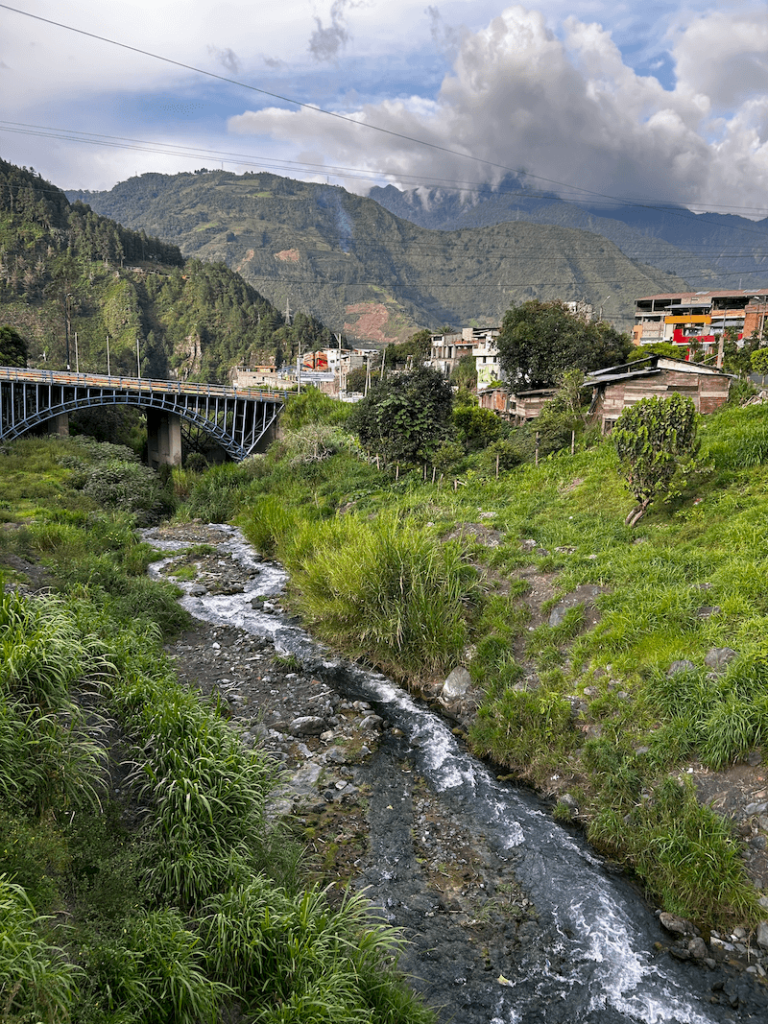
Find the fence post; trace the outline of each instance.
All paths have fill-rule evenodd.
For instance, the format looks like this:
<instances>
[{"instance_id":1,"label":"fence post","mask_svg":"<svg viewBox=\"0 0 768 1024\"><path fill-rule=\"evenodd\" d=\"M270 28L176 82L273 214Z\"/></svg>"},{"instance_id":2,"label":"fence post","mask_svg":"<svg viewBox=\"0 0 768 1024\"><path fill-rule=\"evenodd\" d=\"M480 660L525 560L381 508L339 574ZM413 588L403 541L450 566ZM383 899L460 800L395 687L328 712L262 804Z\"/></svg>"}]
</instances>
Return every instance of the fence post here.
<instances>
[{"instance_id":1,"label":"fence post","mask_svg":"<svg viewBox=\"0 0 768 1024\"><path fill-rule=\"evenodd\" d=\"M539 460L540 433L537 430L535 437L535 466L538 466Z\"/></svg>"}]
</instances>

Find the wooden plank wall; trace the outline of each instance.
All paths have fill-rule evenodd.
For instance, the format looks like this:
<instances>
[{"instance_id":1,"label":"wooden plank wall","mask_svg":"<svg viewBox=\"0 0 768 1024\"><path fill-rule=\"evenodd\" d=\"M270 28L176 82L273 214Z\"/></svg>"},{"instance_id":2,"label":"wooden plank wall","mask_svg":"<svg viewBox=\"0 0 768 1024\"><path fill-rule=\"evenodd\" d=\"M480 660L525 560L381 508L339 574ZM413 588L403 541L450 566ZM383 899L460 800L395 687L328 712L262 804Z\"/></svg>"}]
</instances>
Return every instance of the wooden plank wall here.
<instances>
[{"instance_id":1,"label":"wooden plank wall","mask_svg":"<svg viewBox=\"0 0 768 1024\"><path fill-rule=\"evenodd\" d=\"M639 378L607 385L598 400L594 415L602 424L604 429L609 428L625 408L634 405L643 398L655 396L666 397L674 393L689 395L693 400L697 410L704 414L713 413L728 400L730 381L729 377L670 370L663 370L660 374L647 378Z\"/></svg>"}]
</instances>

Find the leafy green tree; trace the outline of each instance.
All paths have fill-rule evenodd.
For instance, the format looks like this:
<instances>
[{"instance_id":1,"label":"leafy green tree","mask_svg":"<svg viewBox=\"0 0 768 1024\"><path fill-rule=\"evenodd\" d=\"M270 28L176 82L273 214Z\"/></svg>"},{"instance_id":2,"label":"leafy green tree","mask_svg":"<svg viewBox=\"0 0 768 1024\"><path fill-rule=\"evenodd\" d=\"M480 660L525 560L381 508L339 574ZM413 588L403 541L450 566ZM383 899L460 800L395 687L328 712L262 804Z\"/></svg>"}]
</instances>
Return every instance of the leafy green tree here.
<instances>
[{"instance_id":1,"label":"leafy green tree","mask_svg":"<svg viewBox=\"0 0 768 1024\"><path fill-rule=\"evenodd\" d=\"M431 350L431 332L427 329L422 329L414 334L404 342L390 345L385 349L385 368L394 368L399 363L407 363L410 356L411 365L421 364L429 357Z\"/></svg>"},{"instance_id":2,"label":"leafy green tree","mask_svg":"<svg viewBox=\"0 0 768 1024\"><path fill-rule=\"evenodd\" d=\"M652 342L643 344L634 348L629 357L630 361L637 359L641 359L654 354L670 358L684 359L686 350L685 346L680 346L671 342Z\"/></svg>"},{"instance_id":3,"label":"leafy green tree","mask_svg":"<svg viewBox=\"0 0 768 1024\"><path fill-rule=\"evenodd\" d=\"M752 370L757 373L763 376L768 375L768 348L765 347L756 349L752 352L750 357Z\"/></svg>"},{"instance_id":4,"label":"leafy green tree","mask_svg":"<svg viewBox=\"0 0 768 1024\"><path fill-rule=\"evenodd\" d=\"M26 340L13 328L8 325L0 326L0 365L10 367L26 367L28 356L28 348Z\"/></svg>"},{"instance_id":5,"label":"leafy green tree","mask_svg":"<svg viewBox=\"0 0 768 1024\"><path fill-rule=\"evenodd\" d=\"M639 505L627 515L625 522L632 527L640 520L657 494L666 493L678 468L696 458L700 444L697 437L698 417L691 397L674 394L667 398L653 397L643 399L635 405L624 410L617 422L612 434L620 462L620 470Z\"/></svg>"},{"instance_id":6,"label":"leafy green tree","mask_svg":"<svg viewBox=\"0 0 768 1024\"><path fill-rule=\"evenodd\" d=\"M460 390L464 390L468 391L477 389L477 374L475 358L471 355L466 355L461 357L458 364L451 373L451 383L457 386Z\"/></svg>"},{"instance_id":7,"label":"leafy green tree","mask_svg":"<svg viewBox=\"0 0 768 1024\"><path fill-rule=\"evenodd\" d=\"M391 376L376 384L356 406L350 421L351 428L357 432L362 446L368 453L382 455L386 461L413 462L429 458L431 453L448 435L450 430L453 397L450 385L438 371L425 367L418 367L412 371Z\"/></svg>"},{"instance_id":8,"label":"leafy green tree","mask_svg":"<svg viewBox=\"0 0 768 1024\"><path fill-rule=\"evenodd\" d=\"M624 362L633 347L628 335L620 333L605 321L589 322L581 316L571 313L563 303L556 301L544 302L537 300L531 300L521 305L510 308L505 315L497 342L501 368L513 386L532 388L551 386L565 370L579 369L585 372Z\"/></svg>"},{"instance_id":9,"label":"leafy green tree","mask_svg":"<svg viewBox=\"0 0 768 1024\"><path fill-rule=\"evenodd\" d=\"M474 400L470 402L456 402L453 413L453 421L457 430L458 438L468 451L479 451L500 438L504 428L501 420L491 410L482 408Z\"/></svg>"}]
</instances>

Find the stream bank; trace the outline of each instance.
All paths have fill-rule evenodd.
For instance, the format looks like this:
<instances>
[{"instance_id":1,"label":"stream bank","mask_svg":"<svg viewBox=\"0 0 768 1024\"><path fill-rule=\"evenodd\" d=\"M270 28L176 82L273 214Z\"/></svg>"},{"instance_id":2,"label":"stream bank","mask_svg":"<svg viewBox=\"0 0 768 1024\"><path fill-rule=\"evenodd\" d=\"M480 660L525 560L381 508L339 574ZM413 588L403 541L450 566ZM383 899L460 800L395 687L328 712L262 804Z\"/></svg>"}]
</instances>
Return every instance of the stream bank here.
<instances>
[{"instance_id":1,"label":"stream bank","mask_svg":"<svg viewBox=\"0 0 768 1024\"><path fill-rule=\"evenodd\" d=\"M443 1006L441 1019L481 1024L518 1021L686 1021L766 1019L766 992L749 974L737 948L707 949L708 967L676 962L671 975L668 948L684 959L696 937L664 932L628 884L611 876L581 841L553 824L537 800L476 773L447 730L435 730L429 712L390 692L384 679L328 659L279 614L280 570L231 545L232 532L195 526L149 536L152 543L218 543L219 551L199 558L195 581L186 584L188 610L209 618L169 647L184 680L219 694L245 743L261 743L283 762L287 773L273 811L292 814L313 852L318 877L365 888L377 911L404 930L409 943L400 962L433 1005ZM586 882L564 876L574 865L592 874ZM568 905L553 890L557 882L569 888ZM628 918L616 904L617 894L632 907Z\"/></svg>"}]
</instances>

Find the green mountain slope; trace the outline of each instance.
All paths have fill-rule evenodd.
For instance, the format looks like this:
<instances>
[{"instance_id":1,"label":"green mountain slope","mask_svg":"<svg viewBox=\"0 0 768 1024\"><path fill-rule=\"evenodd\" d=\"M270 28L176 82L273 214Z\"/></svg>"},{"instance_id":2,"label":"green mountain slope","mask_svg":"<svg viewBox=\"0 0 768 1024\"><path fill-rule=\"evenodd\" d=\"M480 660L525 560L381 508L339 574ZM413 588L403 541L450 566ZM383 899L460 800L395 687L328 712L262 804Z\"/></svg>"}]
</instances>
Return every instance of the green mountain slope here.
<instances>
[{"instance_id":1,"label":"green mountain slope","mask_svg":"<svg viewBox=\"0 0 768 1024\"><path fill-rule=\"evenodd\" d=\"M331 342L331 335L318 321L299 313L289 327L281 313L240 276L222 264L185 259L176 245L124 228L81 203L70 204L63 192L34 174L0 160L0 323L11 325L27 338L32 365L100 372L120 373L137 374L137 343L142 374L161 378L175 373L187 380L225 380L230 368L239 363L291 358L298 349Z\"/></svg>"},{"instance_id":2,"label":"green mountain slope","mask_svg":"<svg viewBox=\"0 0 768 1024\"><path fill-rule=\"evenodd\" d=\"M739 287L763 287L768 276L768 219L758 222L734 215L696 214L682 207L654 206L647 204L622 205L614 203L583 205L562 200L556 195L526 188L518 179L508 178L496 190L481 188L472 194L441 188L401 191L393 186L372 188L369 196L394 214L426 228L445 230L485 226L506 222L525 222L581 229L598 234L614 243L630 258L682 276L692 288Z\"/></svg>"},{"instance_id":3,"label":"green mountain slope","mask_svg":"<svg viewBox=\"0 0 768 1024\"><path fill-rule=\"evenodd\" d=\"M451 232L427 230L395 216L371 200L328 185L298 182L267 173L236 175L221 170L173 175L145 174L100 193L68 193L133 229L144 229L178 245L185 255L226 262L279 307L310 309L333 328L361 340L399 340L418 326L498 322L511 303L532 298L574 300L585 299L626 330L629 326L636 296L684 287L682 279L627 258L615 245L592 233L549 225L506 223Z\"/></svg>"}]
</instances>

